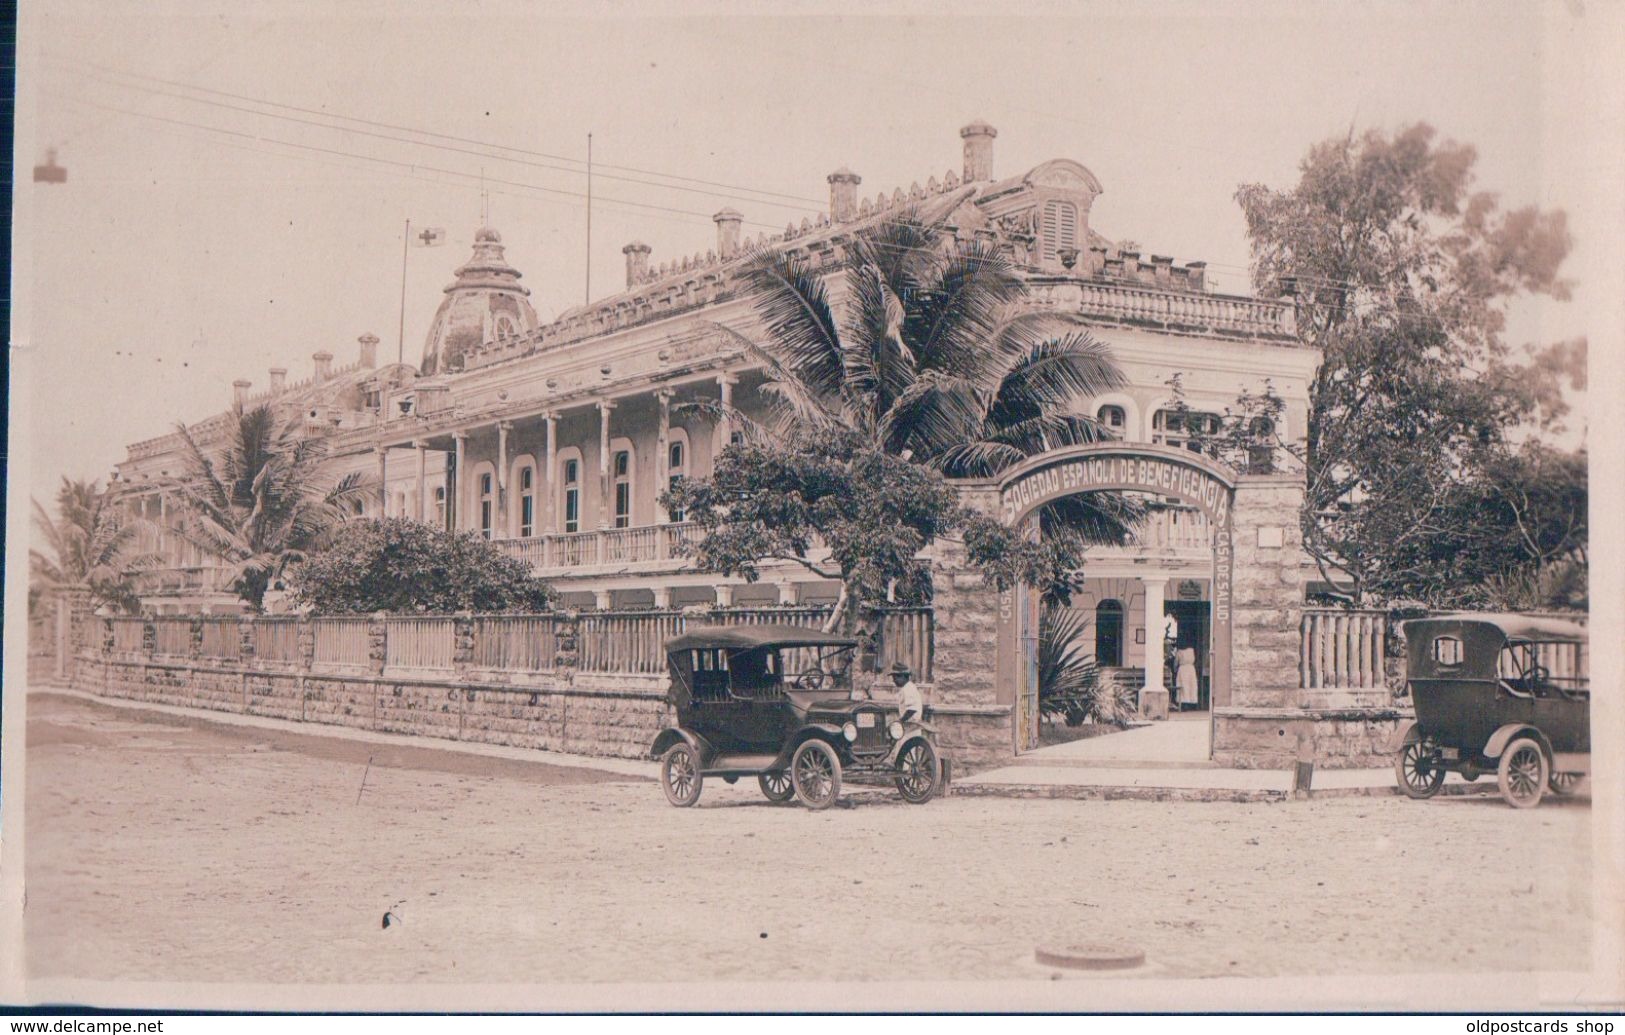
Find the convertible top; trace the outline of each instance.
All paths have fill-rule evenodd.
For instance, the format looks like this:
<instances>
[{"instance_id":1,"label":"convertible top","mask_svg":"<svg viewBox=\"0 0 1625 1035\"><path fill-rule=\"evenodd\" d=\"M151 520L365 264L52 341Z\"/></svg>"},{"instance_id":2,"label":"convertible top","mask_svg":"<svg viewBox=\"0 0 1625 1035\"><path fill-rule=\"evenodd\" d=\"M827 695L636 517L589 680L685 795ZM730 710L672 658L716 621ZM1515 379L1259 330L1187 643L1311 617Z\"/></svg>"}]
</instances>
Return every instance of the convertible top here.
<instances>
[{"instance_id":1,"label":"convertible top","mask_svg":"<svg viewBox=\"0 0 1625 1035\"><path fill-rule=\"evenodd\" d=\"M817 629L787 624L763 624L757 625L709 626L695 627L680 635L666 641L664 647L668 654L694 649L712 648L743 649L772 646L791 647L856 647L857 641L851 638L821 631Z\"/></svg>"},{"instance_id":2,"label":"convertible top","mask_svg":"<svg viewBox=\"0 0 1625 1035\"><path fill-rule=\"evenodd\" d=\"M1414 627L1419 631L1431 623L1471 624L1496 629L1509 641L1540 642L1587 642L1588 636L1586 628L1578 623L1561 619L1523 615L1514 613L1488 613L1459 612L1435 615L1405 622L1402 627Z\"/></svg>"}]
</instances>

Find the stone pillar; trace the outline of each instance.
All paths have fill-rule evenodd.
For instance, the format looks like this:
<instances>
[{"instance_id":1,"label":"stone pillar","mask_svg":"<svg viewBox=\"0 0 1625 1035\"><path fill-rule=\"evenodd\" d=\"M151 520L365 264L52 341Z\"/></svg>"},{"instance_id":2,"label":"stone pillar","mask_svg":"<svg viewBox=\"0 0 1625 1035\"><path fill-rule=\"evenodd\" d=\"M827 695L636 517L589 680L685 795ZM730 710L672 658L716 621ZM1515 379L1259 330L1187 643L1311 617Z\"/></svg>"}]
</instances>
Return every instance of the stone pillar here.
<instances>
[{"instance_id":1,"label":"stone pillar","mask_svg":"<svg viewBox=\"0 0 1625 1035\"><path fill-rule=\"evenodd\" d=\"M1001 608L1013 607L1016 592L1001 593L988 586L981 575L969 567L962 544L937 541L932 560L933 614L934 618L932 680L927 702L934 710L944 753L952 759L957 773L961 766L981 767L1007 761L1015 752L1014 710L1017 673L1003 670L998 662L1006 650L1012 654L1007 664L1014 665L1018 643L1001 644Z\"/></svg>"},{"instance_id":2,"label":"stone pillar","mask_svg":"<svg viewBox=\"0 0 1625 1035\"><path fill-rule=\"evenodd\" d=\"M601 530L609 528L610 502L610 414L616 406L615 401L606 399L598 402L600 418L599 451L599 473L598 526Z\"/></svg>"},{"instance_id":3,"label":"stone pillar","mask_svg":"<svg viewBox=\"0 0 1625 1035\"><path fill-rule=\"evenodd\" d=\"M596 589L594 592L595 606L597 610L606 611L612 609L613 604L612 595L612 591L605 589Z\"/></svg>"},{"instance_id":4,"label":"stone pillar","mask_svg":"<svg viewBox=\"0 0 1625 1035\"><path fill-rule=\"evenodd\" d=\"M476 623L472 612L459 612L454 617L454 668L457 674L456 678L460 681L467 679L469 670L472 669L475 649Z\"/></svg>"},{"instance_id":5,"label":"stone pillar","mask_svg":"<svg viewBox=\"0 0 1625 1035\"><path fill-rule=\"evenodd\" d=\"M1301 474L1241 476L1237 481L1232 517L1234 559L1232 693L1231 703L1242 706L1285 707L1300 704L1298 668L1306 557L1299 518L1304 494ZM1323 704L1354 704L1354 700L1327 701ZM1333 690L1328 695L1350 693Z\"/></svg>"},{"instance_id":6,"label":"stone pillar","mask_svg":"<svg viewBox=\"0 0 1625 1035\"><path fill-rule=\"evenodd\" d=\"M570 684L579 665L579 613L572 610L557 612L554 617L555 648L554 669L559 680L566 685Z\"/></svg>"},{"instance_id":7,"label":"stone pillar","mask_svg":"<svg viewBox=\"0 0 1625 1035\"><path fill-rule=\"evenodd\" d=\"M64 681L71 680L76 673L76 658L86 636L91 614L91 595L87 586L64 586L56 589L56 659L55 676Z\"/></svg>"},{"instance_id":8,"label":"stone pillar","mask_svg":"<svg viewBox=\"0 0 1625 1035\"><path fill-rule=\"evenodd\" d=\"M375 675L381 675L386 667L387 659L387 613L380 611L370 616L368 628L369 646L369 669Z\"/></svg>"},{"instance_id":9,"label":"stone pillar","mask_svg":"<svg viewBox=\"0 0 1625 1035\"><path fill-rule=\"evenodd\" d=\"M1164 603L1167 580L1166 576L1146 576L1141 579L1144 590L1145 660L1144 668L1145 681L1140 693L1139 707L1142 718L1167 719L1170 696L1164 684Z\"/></svg>"},{"instance_id":10,"label":"stone pillar","mask_svg":"<svg viewBox=\"0 0 1625 1035\"><path fill-rule=\"evenodd\" d=\"M203 651L203 622L201 618L194 617L189 620L189 639L188 660L194 663L201 659Z\"/></svg>"},{"instance_id":11,"label":"stone pillar","mask_svg":"<svg viewBox=\"0 0 1625 1035\"><path fill-rule=\"evenodd\" d=\"M418 520L426 523L430 511L429 492L427 480L427 466L426 462L427 444L420 440L413 443L416 455L417 499L417 516Z\"/></svg>"},{"instance_id":12,"label":"stone pillar","mask_svg":"<svg viewBox=\"0 0 1625 1035\"><path fill-rule=\"evenodd\" d=\"M777 581L778 601L779 605L791 605L795 603L796 599L795 583L787 579Z\"/></svg>"},{"instance_id":13,"label":"stone pillar","mask_svg":"<svg viewBox=\"0 0 1625 1035\"><path fill-rule=\"evenodd\" d=\"M653 596L654 607L658 609L666 609L671 607L671 586L656 586L651 588Z\"/></svg>"},{"instance_id":14,"label":"stone pillar","mask_svg":"<svg viewBox=\"0 0 1625 1035\"><path fill-rule=\"evenodd\" d=\"M651 247L639 241L633 241L622 248L626 266L626 289L631 290L647 276Z\"/></svg>"},{"instance_id":15,"label":"stone pillar","mask_svg":"<svg viewBox=\"0 0 1625 1035\"><path fill-rule=\"evenodd\" d=\"M253 631L255 618L251 615L240 616L238 623L239 643L239 652L241 663L245 668L251 666L256 656L255 640Z\"/></svg>"},{"instance_id":16,"label":"stone pillar","mask_svg":"<svg viewBox=\"0 0 1625 1035\"><path fill-rule=\"evenodd\" d=\"M730 259L738 252L743 215L732 207L727 207L713 215L713 220L717 224L718 242L717 246L719 258Z\"/></svg>"},{"instance_id":17,"label":"stone pillar","mask_svg":"<svg viewBox=\"0 0 1625 1035\"><path fill-rule=\"evenodd\" d=\"M543 487L543 529L545 534L552 535L558 531L557 518L557 432L558 414L548 411L544 416L546 433Z\"/></svg>"},{"instance_id":18,"label":"stone pillar","mask_svg":"<svg viewBox=\"0 0 1625 1035\"><path fill-rule=\"evenodd\" d=\"M448 477L447 491L448 525L452 531L459 530L462 510L460 499L463 488L462 481L465 465L467 434L462 431L454 432L454 454L452 458L453 465Z\"/></svg>"},{"instance_id":19,"label":"stone pillar","mask_svg":"<svg viewBox=\"0 0 1625 1035\"><path fill-rule=\"evenodd\" d=\"M738 377L731 373L718 374L719 400L722 414L718 422L716 432L716 440L713 450L713 468L715 464L715 457L731 443L733 424L731 417L733 402L732 390L734 385L738 383Z\"/></svg>"},{"instance_id":20,"label":"stone pillar","mask_svg":"<svg viewBox=\"0 0 1625 1035\"><path fill-rule=\"evenodd\" d=\"M508 503L508 438L513 426L509 421L498 422L498 450L496 480L496 494L495 507L497 512L492 523L492 538L510 538L513 534L513 530L510 526L510 517Z\"/></svg>"},{"instance_id":21,"label":"stone pillar","mask_svg":"<svg viewBox=\"0 0 1625 1035\"><path fill-rule=\"evenodd\" d=\"M856 218L859 212L857 188L862 181L860 176L844 166L828 176L831 220L836 223L848 222Z\"/></svg>"},{"instance_id":22,"label":"stone pillar","mask_svg":"<svg viewBox=\"0 0 1625 1035\"><path fill-rule=\"evenodd\" d=\"M379 518L381 519L387 516L387 500L388 496L387 481L387 447L377 445L375 449L378 465L378 496Z\"/></svg>"},{"instance_id":23,"label":"stone pillar","mask_svg":"<svg viewBox=\"0 0 1625 1035\"><path fill-rule=\"evenodd\" d=\"M985 122L975 121L963 127L960 132L963 142L963 179L966 183L991 181L993 177L993 141L997 134L996 129Z\"/></svg>"},{"instance_id":24,"label":"stone pillar","mask_svg":"<svg viewBox=\"0 0 1625 1035\"><path fill-rule=\"evenodd\" d=\"M717 607L722 608L732 607L733 603L733 595L734 589L733 585L719 584L715 587L715 592L717 600Z\"/></svg>"},{"instance_id":25,"label":"stone pillar","mask_svg":"<svg viewBox=\"0 0 1625 1035\"><path fill-rule=\"evenodd\" d=\"M655 492L657 523L667 523L670 519L668 510L660 501L660 495L668 489L669 473L670 405L673 396L671 390L663 389L655 392L658 405L657 431L656 438ZM657 537L657 542L663 545L666 541L664 535Z\"/></svg>"}]
</instances>

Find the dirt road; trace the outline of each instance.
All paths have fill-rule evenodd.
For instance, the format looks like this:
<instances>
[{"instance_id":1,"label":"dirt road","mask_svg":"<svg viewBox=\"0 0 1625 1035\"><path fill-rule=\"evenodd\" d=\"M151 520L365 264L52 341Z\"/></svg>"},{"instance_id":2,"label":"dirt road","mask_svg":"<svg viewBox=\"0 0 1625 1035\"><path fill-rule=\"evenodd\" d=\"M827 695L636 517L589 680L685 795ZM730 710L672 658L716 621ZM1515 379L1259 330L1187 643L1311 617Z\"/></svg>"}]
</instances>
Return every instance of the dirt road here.
<instances>
[{"instance_id":1,"label":"dirt road","mask_svg":"<svg viewBox=\"0 0 1625 1035\"><path fill-rule=\"evenodd\" d=\"M1515 812L1494 799L1351 799L1264 805L947 798L916 808L889 794L861 791L828 813L767 804L753 785L707 781L700 808L671 809L653 782L596 771L200 723L39 693L29 699L27 971L34 977L279 982L519 981L1029 977L1034 943L1111 937L1139 944L1167 976L1354 974L1585 968L1590 926L1589 809L1582 800Z\"/></svg>"}]
</instances>

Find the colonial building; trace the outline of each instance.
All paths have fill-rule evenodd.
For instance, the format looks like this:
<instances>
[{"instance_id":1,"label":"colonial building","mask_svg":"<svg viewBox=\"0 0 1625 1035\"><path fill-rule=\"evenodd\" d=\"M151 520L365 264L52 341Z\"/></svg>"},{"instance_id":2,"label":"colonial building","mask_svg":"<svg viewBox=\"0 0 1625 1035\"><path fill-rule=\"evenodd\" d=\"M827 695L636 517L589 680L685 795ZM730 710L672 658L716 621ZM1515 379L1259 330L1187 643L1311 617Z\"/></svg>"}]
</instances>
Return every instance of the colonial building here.
<instances>
[{"instance_id":1,"label":"colonial building","mask_svg":"<svg viewBox=\"0 0 1625 1035\"><path fill-rule=\"evenodd\" d=\"M416 367L376 364L376 337L361 337L356 363L339 369L319 350L311 378L293 385L276 369L259 395L246 380L234 384L233 404L270 402L328 439L340 466L377 480L365 513L408 516L477 532L530 563L577 607L618 608L721 603L827 601L837 589L794 566L773 569L756 585L697 572L679 555L692 527L660 506L659 492L678 478L704 476L735 429L694 415L683 403L718 400L747 415L764 415L763 373L717 325L759 341L763 328L733 276L742 256L755 247L787 248L822 268L840 264L855 231L908 205L960 235L985 240L1013 259L1032 286L1027 304L1073 317L1108 344L1130 383L1122 392L1077 402L1128 443L1183 447L1168 381L1180 374L1186 406L1217 415L1244 390L1259 392L1268 383L1285 402L1285 437L1303 435L1309 382L1319 357L1295 338L1293 302L1222 294L1210 288L1204 263L1143 251L1111 226L1102 183L1082 163L1061 157L1007 177L995 176L995 128L977 121L962 128L962 167L877 191L847 167L828 173L829 213L751 240L742 233L745 217L730 207L715 214L716 235L687 256L659 257L639 241L625 244L625 289L541 323L495 228L479 229L473 254L446 288ZM1209 511L1153 493L1157 506L1136 541L1091 555L1086 589L1073 603L1093 613L1098 660L1160 680L1164 628L1205 660L1210 648L1216 541ZM158 612L234 608L211 563L165 535L172 569L152 575L147 602ZM153 487L180 463L176 435L133 444L117 473L139 511L163 524L168 506ZM220 434L229 410L197 425L204 437Z\"/></svg>"}]
</instances>

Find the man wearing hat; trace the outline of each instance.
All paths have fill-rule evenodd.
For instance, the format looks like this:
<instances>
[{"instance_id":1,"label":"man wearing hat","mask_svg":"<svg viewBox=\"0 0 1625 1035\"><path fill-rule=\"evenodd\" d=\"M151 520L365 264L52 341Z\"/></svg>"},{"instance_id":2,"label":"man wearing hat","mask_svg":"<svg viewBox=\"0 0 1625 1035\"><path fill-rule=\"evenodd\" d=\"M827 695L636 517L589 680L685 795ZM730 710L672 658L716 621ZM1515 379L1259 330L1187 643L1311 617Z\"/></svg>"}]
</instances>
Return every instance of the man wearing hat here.
<instances>
[{"instance_id":1,"label":"man wearing hat","mask_svg":"<svg viewBox=\"0 0 1625 1035\"><path fill-rule=\"evenodd\" d=\"M900 718L902 722L921 722L923 718L923 696L917 684L912 680L910 667L904 662L900 660L894 663L890 671L899 695Z\"/></svg>"}]
</instances>

